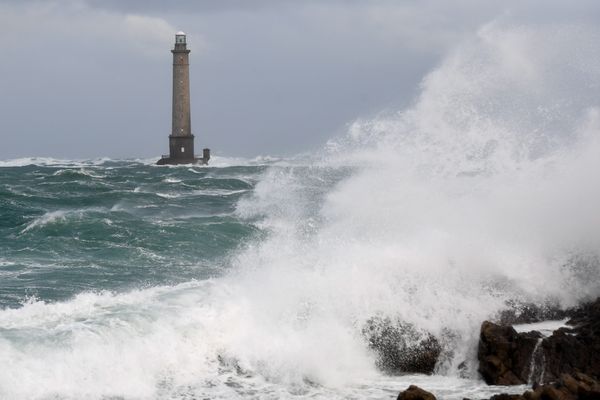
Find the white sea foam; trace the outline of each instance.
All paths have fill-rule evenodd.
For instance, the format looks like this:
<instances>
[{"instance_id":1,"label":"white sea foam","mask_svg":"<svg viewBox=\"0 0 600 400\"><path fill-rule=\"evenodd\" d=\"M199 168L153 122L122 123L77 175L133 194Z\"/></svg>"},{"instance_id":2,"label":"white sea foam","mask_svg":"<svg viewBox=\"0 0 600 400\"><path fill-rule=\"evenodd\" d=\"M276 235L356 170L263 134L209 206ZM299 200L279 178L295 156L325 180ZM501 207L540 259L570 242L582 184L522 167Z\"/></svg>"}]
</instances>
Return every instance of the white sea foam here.
<instances>
[{"instance_id":1,"label":"white sea foam","mask_svg":"<svg viewBox=\"0 0 600 400\"><path fill-rule=\"evenodd\" d=\"M68 159L59 159L48 157L24 157L22 158L4 160L0 160L0 167L18 167L31 165L42 166L74 167L80 167L97 165L101 165L112 159L104 157L93 159L70 160Z\"/></svg>"},{"instance_id":2,"label":"white sea foam","mask_svg":"<svg viewBox=\"0 0 600 400\"><path fill-rule=\"evenodd\" d=\"M235 292L239 286L226 279L222 281L191 282L174 287L158 287L116 295L109 293L84 293L67 302L48 304L33 299L21 308L0 310L0 324L5 334L0 342L0 358L12 366L0 375L0 397L8 399L43 398L50 394L69 399L117 396L125 398L176 398L202 394L211 398L239 398L259 393L261 398L288 398L300 395L316 398L386 398L410 384L420 384L448 399L459 399L470 393L494 393L500 390L516 392L524 388L486 388L481 382L452 378L432 378L421 376L387 378L378 375L372 367L368 353L357 355L356 348L362 348L359 338L344 328L338 329L327 319L302 321L284 311L289 302L273 309L273 303L245 304ZM302 383L306 378L320 383L325 378L327 386ZM263 312L256 307L268 307Z\"/></svg>"},{"instance_id":3,"label":"white sea foam","mask_svg":"<svg viewBox=\"0 0 600 400\"><path fill-rule=\"evenodd\" d=\"M70 167L72 168L60 169L53 173L54 176L70 175L77 174L86 176L94 178L103 178L107 176L105 175L95 173L85 168L78 168Z\"/></svg>"},{"instance_id":4,"label":"white sea foam","mask_svg":"<svg viewBox=\"0 0 600 400\"><path fill-rule=\"evenodd\" d=\"M228 196L247 192L250 190L244 189L235 190L221 189L202 189L200 190L194 190L193 193L194 195L217 196Z\"/></svg>"},{"instance_id":5,"label":"white sea foam","mask_svg":"<svg viewBox=\"0 0 600 400\"><path fill-rule=\"evenodd\" d=\"M10 185L6 185L5 188L10 192L18 196L29 197L34 197L35 195L30 193L26 193L25 191L16 188ZM31 189L27 188L28 189L30 190Z\"/></svg>"},{"instance_id":6,"label":"white sea foam","mask_svg":"<svg viewBox=\"0 0 600 400\"><path fill-rule=\"evenodd\" d=\"M211 155L210 164L207 166L212 167L222 168L236 166L246 166L269 165L273 165L283 160L279 157L269 156L258 156L253 158L233 157L227 157L215 155Z\"/></svg>"},{"instance_id":7,"label":"white sea foam","mask_svg":"<svg viewBox=\"0 0 600 400\"><path fill-rule=\"evenodd\" d=\"M178 183L182 182L182 180L174 178L169 178L171 177L163 179L163 182L170 183Z\"/></svg>"},{"instance_id":8,"label":"white sea foam","mask_svg":"<svg viewBox=\"0 0 600 400\"><path fill-rule=\"evenodd\" d=\"M55 221L64 220L66 215L68 214L68 211L62 210L58 210L56 211L48 212L37 218L31 221L20 233L24 233L37 227L44 226Z\"/></svg>"},{"instance_id":9,"label":"white sea foam","mask_svg":"<svg viewBox=\"0 0 600 400\"><path fill-rule=\"evenodd\" d=\"M541 333L545 337L552 335L554 331L564 327L568 327L567 323L568 319L561 320L553 320L534 323L514 325L514 329L518 332L524 332L537 331Z\"/></svg>"},{"instance_id":10,"label":"white sea foam","mask_svg":"<svg viewBox=\"0 0 600 400\"><path fill-rule=\"evenodd\" d=\"M5 160L0 160L0 167L18 167L30 165L62 165L69 164L71 161L57 159L46 157L24 157L26 158L21 158Z\"/></svg>"},{"instance_id":11,"label":"white sea foam","mask_svg":"<svg viewBox=\"0 0 600 400\"><path fill-rule=\"evenodd\" d=\"M228 196L248 192L247 189L234 190L222 189L203 189L199 190L195 190L191 192L171 193L156 192L155 194L160 197L168 199L171 199L183 197L204 196ZM141 192L138 190L133 190L136 192Z\"/></svg>"},{"instance_id":12,"label":"white sea foam","mask_svg":"<svg viewBox=\"0 0 600 400\"><path fill-rule=\"evenodd\" d=\"M21 234L25 233L33 229L43 227L47 225L66 220L66 219L70 217L81 218L85 214L91 212L104 212L108 210L102 208L96 207L90 207L88 208L79 209L61 210L49 211L39 217L34 219L30 222L27 225L21 232Z\"/></svg>"},{"instance_id":13,"label":"white sea foam","mask_svg":"<svg viewBox=\"0 0 600 400\"><path fill-rule=\"evenodd\" d=\"M0 267L4 267L11 266L15 265L15 262L13 261L8 260L1 258L0 259Z\"/></svg>"},{"instance_id":14,"label":"white sea foam","mask_svg":"<svg viewBox=\"0 0 600 400\"><path fill-rule=\"evenodd\" d=\"M181 197L181 194L175 193L163 193L157 192L156 195L160 197L168 199L172 199L176 198Z\"/></svg>"}]
</instances>

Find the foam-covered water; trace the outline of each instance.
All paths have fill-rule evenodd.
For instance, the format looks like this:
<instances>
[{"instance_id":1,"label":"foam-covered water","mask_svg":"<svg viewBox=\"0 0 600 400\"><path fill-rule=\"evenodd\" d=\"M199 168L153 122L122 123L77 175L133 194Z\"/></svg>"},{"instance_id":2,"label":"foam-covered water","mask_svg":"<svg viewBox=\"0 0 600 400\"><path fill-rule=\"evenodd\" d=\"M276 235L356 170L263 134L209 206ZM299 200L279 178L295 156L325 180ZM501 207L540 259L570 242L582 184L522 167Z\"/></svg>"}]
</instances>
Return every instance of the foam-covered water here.
<instances>
[{"instance_id":1,"label":"foam-covered water","mask_svg":"<svg viewBox=\"0 0 600 400\"><path fill-rule=\"evenodd\" d=\"M412 382L431 390L443 399L482 398L498 391L525 389L487 387L477 378L475 356L479 325L512 302L550 303L566 307L600 295L599 245L600 159L598 96L600 73L597 50L598 32L564 26L527 28L487 25L450 55L423 80L421 94L408 109L353 123L347 136L332 139L320 154L310 158L237 160L219 158L210 166L155 167L148 161L21 159L0 163L0 302L0 364L0 398L88 399L287 398L391 398ZM434 376L388 376L379 371L363 330L375 317L411 324L418 332L435 336L444 346Z\"/></svg>"}]
</instances>

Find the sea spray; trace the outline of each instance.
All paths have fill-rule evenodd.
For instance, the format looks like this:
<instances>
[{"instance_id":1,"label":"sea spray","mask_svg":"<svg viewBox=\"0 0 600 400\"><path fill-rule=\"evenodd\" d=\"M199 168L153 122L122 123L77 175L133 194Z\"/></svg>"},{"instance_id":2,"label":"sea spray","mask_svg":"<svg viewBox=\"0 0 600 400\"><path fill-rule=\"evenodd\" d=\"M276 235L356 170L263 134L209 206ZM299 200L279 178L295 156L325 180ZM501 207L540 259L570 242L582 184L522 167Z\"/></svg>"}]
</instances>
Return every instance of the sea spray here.
<instances>
[{"instance_id":1,"label":"sea spray","mask_svg":"<svg viewBox=\"0 0 600 400\"><path fill-rule=\"evenodd\" d=\"M473 358L479 325L512 299L569 306L599 293L597 264L581 268L573 262L574 254L597 253L600 222L593 209L600 199L595 171L599 170L597 91L599 80L598 69L590 68L597 51L588 47L589 38L599 36L596 31L584 31L563 26L542 29L505 27L491 23L447 58L440 67L424 79L422 93L410 109L352 125L349 136L329 142L331 153L314 168L269 172L258 185L253 198L239 204L241 216L265 216L261 223L272 233L266 241L238 256L240 268L249 268L249 275L274 283L261 288L260 296L292 300L286 307L287 313L303 315L304 323L310 325L310 315L326 315L333 325L343 325L349 330L360 330L371 317L381 315L403 320L444 340L445 331L451 332L453 356L440 365L438 373L457 374L459 365L470 365L471 376L476 377ZM318 179L327 180L331 166L353 166L333 189L319 190ZM539 45L548 34L555 38L552 45Z\"/></svg>"}]
</instances>

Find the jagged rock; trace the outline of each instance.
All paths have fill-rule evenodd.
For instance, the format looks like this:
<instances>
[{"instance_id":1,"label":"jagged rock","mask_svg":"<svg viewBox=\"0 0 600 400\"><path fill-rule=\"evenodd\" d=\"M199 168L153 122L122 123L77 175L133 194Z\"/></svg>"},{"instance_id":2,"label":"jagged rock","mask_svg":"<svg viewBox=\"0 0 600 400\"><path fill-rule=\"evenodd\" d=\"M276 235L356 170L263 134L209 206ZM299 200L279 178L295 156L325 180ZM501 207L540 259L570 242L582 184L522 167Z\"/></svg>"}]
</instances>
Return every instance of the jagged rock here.
<instances>
[{"instance_id":1,"label":"jagged rock","mask_svg":"<svg viewBox=\"0 0 600 400\"><path fill-rule=\"evenodd\" d=\"M582 372L592 376L600 376L600 298L594 302L570 311L572 318L568 323L574 328L564 327L554 331L552 335L543 339L539 352L534 363L539 364L538 356L541 361L539 373L534 378L544 383L556 381L564 373L571 374ZM533 352L538 340L541 336L538 332L518 333L510 326L502 326L486 321L482 325L478 352L479 366L479 371L488 384L497 384L510 385L527 383L528 378L531 371Z\"/></svg>"},{"instance_id":2,"label":"jagged rock","mask_svg":"<svg viewBox=\"0 0 600 400\"><path fill-rule=\"evenodd\" d=\"M574 326L572 329L562 328L556 331L542 342L545 359L545 382L551 381L556 379L564 373L570 374L581 372L593 376L600 376L600 298L593 302L578 309L568 324Z\"/></svg>"},{"instance_id":3,"label":"jagged rock","mask_svg":"<svg viewBox=\"0 0 600 400\"><path fill-rule=\"evenodd\" d=\"M422 389L414 385L410 385L406 390L399 393L397 400L436 400L436 398L433 394Z\"/></svg>"},{"instance_id":4,"label":"jagged rock","mask_svg":"<svg viewBox=\"0 0 600 400\"><path fill-rule=\"evenodd\" d=\"M499 394L492 396L489 400L600 400L600 382L593 378L580 372L572 374L562 374L556 382L540 385L531 390L526 391L522 394ZM408 389L400 393L397 400L430 400L435 398L432 394L412 384Z\"/></svg>"},{"instance_id":5,"label":"jagged rock","mask_svg":"<svg viewBox=\"0 0 600 400\"><path fill-rule=\"evenodd\" d=\"M375 351L378 357L376 363L378 368L389 373L404 373L409 372L431 374L434 370L437 361L441 351L441 345L435 337L427 332L416 329L410 324L399 321L393 321L388 318L371 318L363 329L363 334L371 349Z\"/></svg>"},{"instance_id":6,"label":"jagged rock","mask_svg":"<svg viewBox=\"0 0 600 400\"><path fill-rule=\"evenodd\" d=\"M491 397L490 400L522 400L523 398L523 396L521 395L505 394L499 394Z\"/></svg>"},{"instance_id":7,"label":"jagged rock","mask_svg":"<svg viewBox=\"0 0 600 400\"><path fill-rule=\"evenodd\" d=\"M600 399L600 383L585 374L577 373L573 375L567 374L562 374L556 382L537 386L533 391L527 391L520 395L501 394L492 396L489 400L596 400Z\"/></svg>"},{"instance_id":8,"label":"jagged rock","mask_svg":"<svg viewBox=\"0 0 600 400\"><path fill-rule=\"evenodd\" d=\"M518 333L511 326L502 326L486 321L482 325L478 350L479 370L486 383L498 385L514 385L527 383L531 356L538 341L541 336L540 332Z\"/></svg>"}]
</instances>

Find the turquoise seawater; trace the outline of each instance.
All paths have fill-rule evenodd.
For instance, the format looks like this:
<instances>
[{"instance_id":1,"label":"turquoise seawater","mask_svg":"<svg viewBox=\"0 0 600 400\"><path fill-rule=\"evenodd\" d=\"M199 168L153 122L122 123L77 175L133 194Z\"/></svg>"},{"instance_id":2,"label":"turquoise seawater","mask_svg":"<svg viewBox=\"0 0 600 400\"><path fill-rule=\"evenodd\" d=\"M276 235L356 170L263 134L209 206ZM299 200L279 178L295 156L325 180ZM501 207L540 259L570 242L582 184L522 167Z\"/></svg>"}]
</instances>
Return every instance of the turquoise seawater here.
<instances>
[{"instance_id":1,"label":"turquoise seawater","mask_svg":"<svg viewBox=\"0 0 600 400\"><path fill-rule=\"evenodd\" d=\"M48 302L63 301L83 291L110 291L119 292L158 285L171 285L194 279L205 279L221 275L228 267L226 257L243 243L260 233L251 220L242 220L234 215L237 201L251 192L265 166L245 166L220 168L202 167L159 167L131 161L104 161L98 162L16 166L0 168L0 307L17 307L33 299Z\"/></svg>"}]
</instances>

